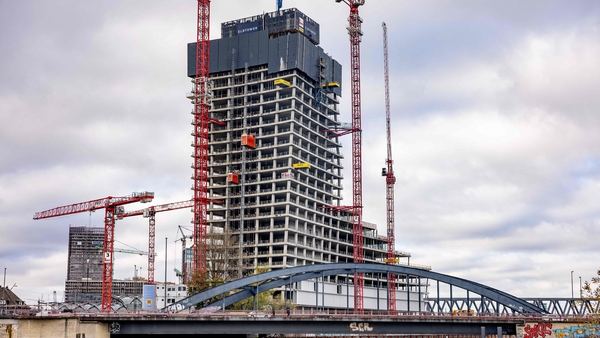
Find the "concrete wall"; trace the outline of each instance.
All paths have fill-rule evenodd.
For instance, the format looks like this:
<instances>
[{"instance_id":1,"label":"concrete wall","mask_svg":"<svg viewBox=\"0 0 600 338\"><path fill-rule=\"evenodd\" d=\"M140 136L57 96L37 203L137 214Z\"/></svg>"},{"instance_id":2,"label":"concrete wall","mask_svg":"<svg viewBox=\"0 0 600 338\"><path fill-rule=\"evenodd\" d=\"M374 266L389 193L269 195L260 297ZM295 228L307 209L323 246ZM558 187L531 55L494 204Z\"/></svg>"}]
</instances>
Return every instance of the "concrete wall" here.
<instances>
[{"instance_id":1,"label":"concrete wall","mask_svg":"<svg viewBox=\"0 0 600 338\"><path fill-rule=\"evenodd\" d=\"M21 319L0 319L0 338L27 338L50 337L89 338L110 338L110 333L107 323L88 322L80 322L78 318L64 318L42 317L33 317Z\"/></svg>"}]
</instances>

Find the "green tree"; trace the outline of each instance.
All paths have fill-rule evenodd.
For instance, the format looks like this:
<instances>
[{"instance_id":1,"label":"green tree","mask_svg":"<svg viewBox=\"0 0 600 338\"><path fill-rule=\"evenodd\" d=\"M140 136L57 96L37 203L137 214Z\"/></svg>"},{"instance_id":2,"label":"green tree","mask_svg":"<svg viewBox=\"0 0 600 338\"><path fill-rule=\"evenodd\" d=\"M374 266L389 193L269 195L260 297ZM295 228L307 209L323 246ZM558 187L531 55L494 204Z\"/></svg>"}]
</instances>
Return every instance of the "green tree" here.
<instances>
[{"instance_id":1,"label":"green tree","mask_svg":"<svg viewBox=\"0 0 600 338\"><path fill-rule=\"evenodd\" d=\"M235 310L251 310L255 309L265 311L279 311L288 308L293 309L297 306L289 299L283 300L283 297L281 293L276 295L274 290L268 290L258 294L257 296L247 298L231 305L229 308ZM264 265L258 265L251 275L254 275L269 272L271 269ZM251 285L256 286L257 282Z\"/></svg>"},{"instance_id":2,"label":"green tree","mask_svg":"<svg viewBox=\"0 0 600 338\"><path fill-rule=\"evenodd\" d=\"M236 303L232 304L230 308L236 310L250 310L254 309L255 301L258 310L270 310L273 302L273 298L274 290L268 290L263 292L262 292L255 296L247 298ZM254 271L251 275L254 275L264 273L270 271L270 269L264 265L258 265ZM255 283L250 286L255 286L259 283Z\"/></svg>"},{"instance_id":3,"label":"green tree","mask_svg":"<svg viewBox=\"0 0 600 338\"><path fill-rule=\"evenodd\" d=\"M289 299L283 299L283 295L280 293L273 298L271 305L273 309L278 310L283 310L288 308L293 309L297 306Z\"/></svg>"},{"instance_id":4,"label":"green tree","mask_svg":"<svg viewBox=\"0 0 600 338\"><path fill-rule=\"evenodd\" d=\"M600 270L598 270L595 277L592 278L590 282L586 281L582 287L582 299L589 302L594 305L592 305L586 309L589 312L588 319L588 324L599 326L600 324ZM593 336L598 337L599 333Z\"/></svg>"}]
</instances>

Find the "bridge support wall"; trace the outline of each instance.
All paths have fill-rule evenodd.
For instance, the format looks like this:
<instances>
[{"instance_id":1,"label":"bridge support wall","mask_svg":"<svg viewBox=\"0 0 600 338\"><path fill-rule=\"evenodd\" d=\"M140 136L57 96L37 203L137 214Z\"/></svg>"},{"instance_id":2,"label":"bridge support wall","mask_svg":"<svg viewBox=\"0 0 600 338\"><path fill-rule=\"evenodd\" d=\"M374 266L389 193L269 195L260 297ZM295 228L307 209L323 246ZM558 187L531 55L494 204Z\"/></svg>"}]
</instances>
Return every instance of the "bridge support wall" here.
<instances>
[{"instance_id":1,"label":"bridge support wall","mask_svg":"<svg viewBox=\"0 0 600 338\"><path fill-rule=\"evenodd\" d=\"M0 338L18 338L41 337L62 337L85 338L110 338L109 328L108 323L96 322L83 322L76 318L53 318L34 317L25 319L24 318L14 319L0 319Z\"/></svg>"}]
</instances>

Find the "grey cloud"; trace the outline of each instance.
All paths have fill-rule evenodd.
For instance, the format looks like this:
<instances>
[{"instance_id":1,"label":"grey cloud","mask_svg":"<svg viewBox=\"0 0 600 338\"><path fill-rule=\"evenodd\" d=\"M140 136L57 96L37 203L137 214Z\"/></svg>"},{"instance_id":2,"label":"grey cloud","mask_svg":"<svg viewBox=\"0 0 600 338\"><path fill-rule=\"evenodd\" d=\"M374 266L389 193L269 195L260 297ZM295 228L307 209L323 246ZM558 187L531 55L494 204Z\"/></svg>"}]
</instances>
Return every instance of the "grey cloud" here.
<instances>
[{"instance_id":1,"label":"grey cloud","mask_svg":"<svg viewBox=\"0 0 600 338\"><path fill-rule=\"evenodd\" d=\"M411 262L431 266L434 270L485 283L520 296L567 296L569 271L575 270L587 278L598 268L590 257L598 254L589 239L597 237L599 211L591 201L598 174L596 94L598 49L597 34L599 5L594 1L565 2L551 1L456 2L451 1L370 1L360 11L364 19L362 50L365 220L385 226L384 182L379 174L385 155L381 21L387 21L389 32L396 181L396 249L413 253ZM87 224L91 217L86 214L33 222L33 212L65 204L112 195L124 195L137 190L156 191L156 204L191 198L190 105L185 96L191 85L185 75L185 44L195 39L195 3L167 5L156 0L103 3L13 1L1 4L0 17L1 36L0 93L0 238L0 257L23 292L34 299L64 287L68 224ZM349 80L349 45L346 30L348 7L332 2L286 0L284 6L299 8L321 24L322 47L343 64L345 84ZM273 1L212 1L212 37L218 37L220 22L274 10ZM169 238L168 265L174 265L176 225L190 225L189 209L157 218L157 267L164 265L164 238ZM118 240L145 250L147 243L147 221L140 218L117 223ZM133 264L145 264L136 257L118 256L115 265L116 278L131 277ZM349 85L345 85L340 120L349 121ZM350 140L344 139L345 167L350 168ZM344 195L351 197L351 174L347 170ZM91 215L93 225L102 224L102 211ZM550 231L563 231L564 236L549 236ZM135 210L145 206L138 204L127 207Z\"/></svg>"}]
</instances>

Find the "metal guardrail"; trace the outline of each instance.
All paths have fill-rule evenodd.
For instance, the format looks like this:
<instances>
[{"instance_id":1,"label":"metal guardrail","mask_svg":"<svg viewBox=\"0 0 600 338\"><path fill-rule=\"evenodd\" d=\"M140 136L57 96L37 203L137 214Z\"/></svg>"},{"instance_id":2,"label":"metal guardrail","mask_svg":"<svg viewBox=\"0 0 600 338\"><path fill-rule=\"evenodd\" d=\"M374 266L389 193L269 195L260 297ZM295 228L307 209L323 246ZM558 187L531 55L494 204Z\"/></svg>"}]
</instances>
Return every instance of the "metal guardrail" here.
<instances>
[{"instance_id":1,"label":"metal guardrail","mask_svg":"<svg viewBox=\"0 0 600 338\"><path fill-rule=\"evenodd\" d=\"M286 318L298 320L322 319L341 320L372 320L409 321L432 322L446 321L459 322L495 322L536 321L569 322L586 322L590 320L590 316L576 315L564 316L529 314L513 314L481 313L467 316L450 313L414 312L398 311L394 314L384 311L366 311L362 314L357 314L344 310L291 310L288 316L286 309L277 309L273 315L272 310L222 310L217 307L213 307L193 311L174 313L154 311L133 311L109 313L109 314L96 311L79 310L66 312L58 310L34 312L13 313L10 317L31 317L80 318L86 320L110 319L133 320L142 318L149 319L183 319L188 318L203 319L269 320L276 318Z\"/></svg>"}]
</instances>

